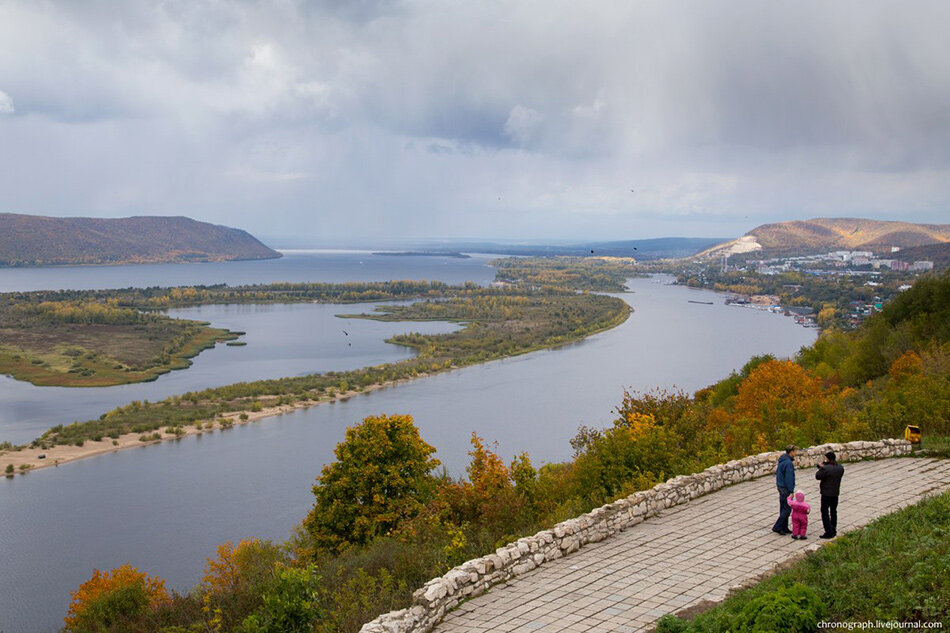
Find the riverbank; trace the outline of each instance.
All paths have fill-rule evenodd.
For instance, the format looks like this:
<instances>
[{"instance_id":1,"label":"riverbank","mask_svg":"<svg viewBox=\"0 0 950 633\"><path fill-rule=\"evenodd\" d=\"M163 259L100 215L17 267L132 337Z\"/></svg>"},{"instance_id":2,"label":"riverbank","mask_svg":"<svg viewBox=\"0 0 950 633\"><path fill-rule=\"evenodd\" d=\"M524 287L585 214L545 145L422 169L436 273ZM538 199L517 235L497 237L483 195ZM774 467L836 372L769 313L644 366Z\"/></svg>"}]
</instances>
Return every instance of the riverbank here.
<instances>
[{"instance_id":1,"label":"riverbank","mask_svg":"<svg viewBox=\"0 0 950 633\"><path fill-rule=\"evenodd\" d=\"M39 469L58 466L83 459L127 449L145 447L167 441L175 441L193 435L211 434L217 431L225 431L233 427L257 422L299 410L346 400L359 395L409 382L414 378L402 378L368 386L360 390L350 390L313 400L302 400L287 404L230 412L215 419L201 421L193 427L175 427L176 432L130 433L122 434L115 438L106 437L98 441L88 440L80 445L57 445L47 448L27 446L0 452L0 472L9 477L26 474ZM433 373L420 373L415 378L423 378ZM7 471L11 465L13 470Z\"/></svg>"}]
</instances>

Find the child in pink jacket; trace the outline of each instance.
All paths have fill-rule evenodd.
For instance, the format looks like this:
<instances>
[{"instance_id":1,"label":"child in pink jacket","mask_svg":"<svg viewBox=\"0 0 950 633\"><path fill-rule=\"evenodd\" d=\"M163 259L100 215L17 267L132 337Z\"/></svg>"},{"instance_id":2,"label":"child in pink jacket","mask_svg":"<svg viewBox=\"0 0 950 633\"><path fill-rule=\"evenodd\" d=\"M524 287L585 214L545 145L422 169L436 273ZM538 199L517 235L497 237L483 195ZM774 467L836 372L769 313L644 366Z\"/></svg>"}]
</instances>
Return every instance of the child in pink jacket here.
<instances>
[{"instance_id":1,"label":"child in pink jacket","mask_svg":"<svg viewBox=\"0 0 950 633\"><path fill-rule=\"evenodd\" d=\"M810 505L804 501L805 497L803 492L799 491L789 496L788 503L791 508L792 538L798 540L808 539L806 535L808 520L808 514L810 511Z\"/></svg>"}]
</instances>

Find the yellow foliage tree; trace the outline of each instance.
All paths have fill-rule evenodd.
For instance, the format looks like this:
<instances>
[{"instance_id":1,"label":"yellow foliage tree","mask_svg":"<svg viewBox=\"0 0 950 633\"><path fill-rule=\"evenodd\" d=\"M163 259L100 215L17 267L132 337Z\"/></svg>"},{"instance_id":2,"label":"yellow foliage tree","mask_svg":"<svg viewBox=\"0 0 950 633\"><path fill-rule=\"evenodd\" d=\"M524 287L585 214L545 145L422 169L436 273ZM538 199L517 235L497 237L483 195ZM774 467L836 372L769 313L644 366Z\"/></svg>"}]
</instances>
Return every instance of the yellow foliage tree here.
<instances>
[{"instance_id":1,"label":"yellow foliage tree","mask_svg":"<svg viewBox=\"0 0 950 633\"><path fill-rule=\"evenodd\" d=\"M625 417L630 435L635 440L643 438L653 432L657 425L654 415L648 413L630 412Z\"/></svg>"}]
</instances>

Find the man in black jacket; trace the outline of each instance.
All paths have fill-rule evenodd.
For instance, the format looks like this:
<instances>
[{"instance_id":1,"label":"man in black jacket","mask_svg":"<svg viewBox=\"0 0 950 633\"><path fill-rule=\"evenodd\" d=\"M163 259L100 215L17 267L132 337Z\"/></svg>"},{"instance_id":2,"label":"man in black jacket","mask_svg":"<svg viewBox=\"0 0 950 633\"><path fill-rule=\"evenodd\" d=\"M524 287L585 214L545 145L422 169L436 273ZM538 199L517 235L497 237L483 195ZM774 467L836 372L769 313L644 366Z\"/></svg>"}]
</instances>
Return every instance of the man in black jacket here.
<instances>
[{"instance_id":1,"label":"man in black jacket","mask_svg":"<svg viewBox=\"0 0 950 633\"><path fill-rule=\"evenodd\" d=\"M830 451L825 454L826 461L817 467L816 478L820 483L821 507L821 513L824 532L819 538L828 539L836 537L837 519L837 508L841 482L845 468L836 462L836 456L834 452Z\"/></svg>"}]
</instances>

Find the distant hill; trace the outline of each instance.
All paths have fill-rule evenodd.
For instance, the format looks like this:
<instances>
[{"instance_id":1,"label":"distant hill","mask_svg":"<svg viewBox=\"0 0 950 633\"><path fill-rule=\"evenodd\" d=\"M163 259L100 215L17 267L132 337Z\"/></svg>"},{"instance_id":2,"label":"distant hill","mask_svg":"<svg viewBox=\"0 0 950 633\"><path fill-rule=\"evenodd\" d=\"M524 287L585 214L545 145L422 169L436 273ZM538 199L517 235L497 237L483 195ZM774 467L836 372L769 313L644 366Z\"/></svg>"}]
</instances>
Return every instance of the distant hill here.
<instances>
[{"instance_id":1,"label":"distant hill","mask_svg":"<svg viewBox=\"0 0 950 633\"><path fill-rule=\"evenodd\" d=\"M837 250L864 250L879 253L887 252L893 247L908 248L950 242L950 225L917 224L895 221L885 221L850 218L819 218L810 220L781 222L761 225L740 238L719 245L700 254L704 256L718 256L760 251L768 255L805 254Z\"/></svg>"},{"instance_id":2,"label":"distant hill","mask_svg":"<svg viewBox=\"0 0 950 633\"><path fill-rule=\"evenodd\" d=\"M0 266L66 265L251 260L276 258L280 255L243 230L201 222L185 217L145 216L113 219L97 218L62 218L2 213L0 217Z\"/></svg>"},{"instance_id":3,"label":"distant hill","mask_svg":"<svg viewBox=\"0 0 950 633\"><path fill-rule=\"evenodd\" d=\"M631 257L641 260L686 257L723 242L723 238L666 237L633 240L600 242L576 242L552 243L526 242L522 243L508 242L448 240L440 244L437 250L430 245L421 244L416 247L419 251L436 252L450 248L454 251L469 253L473 252L503 255L532 256L580 256L589 255L623 257Z\"/></svg>"}]
</instances>

